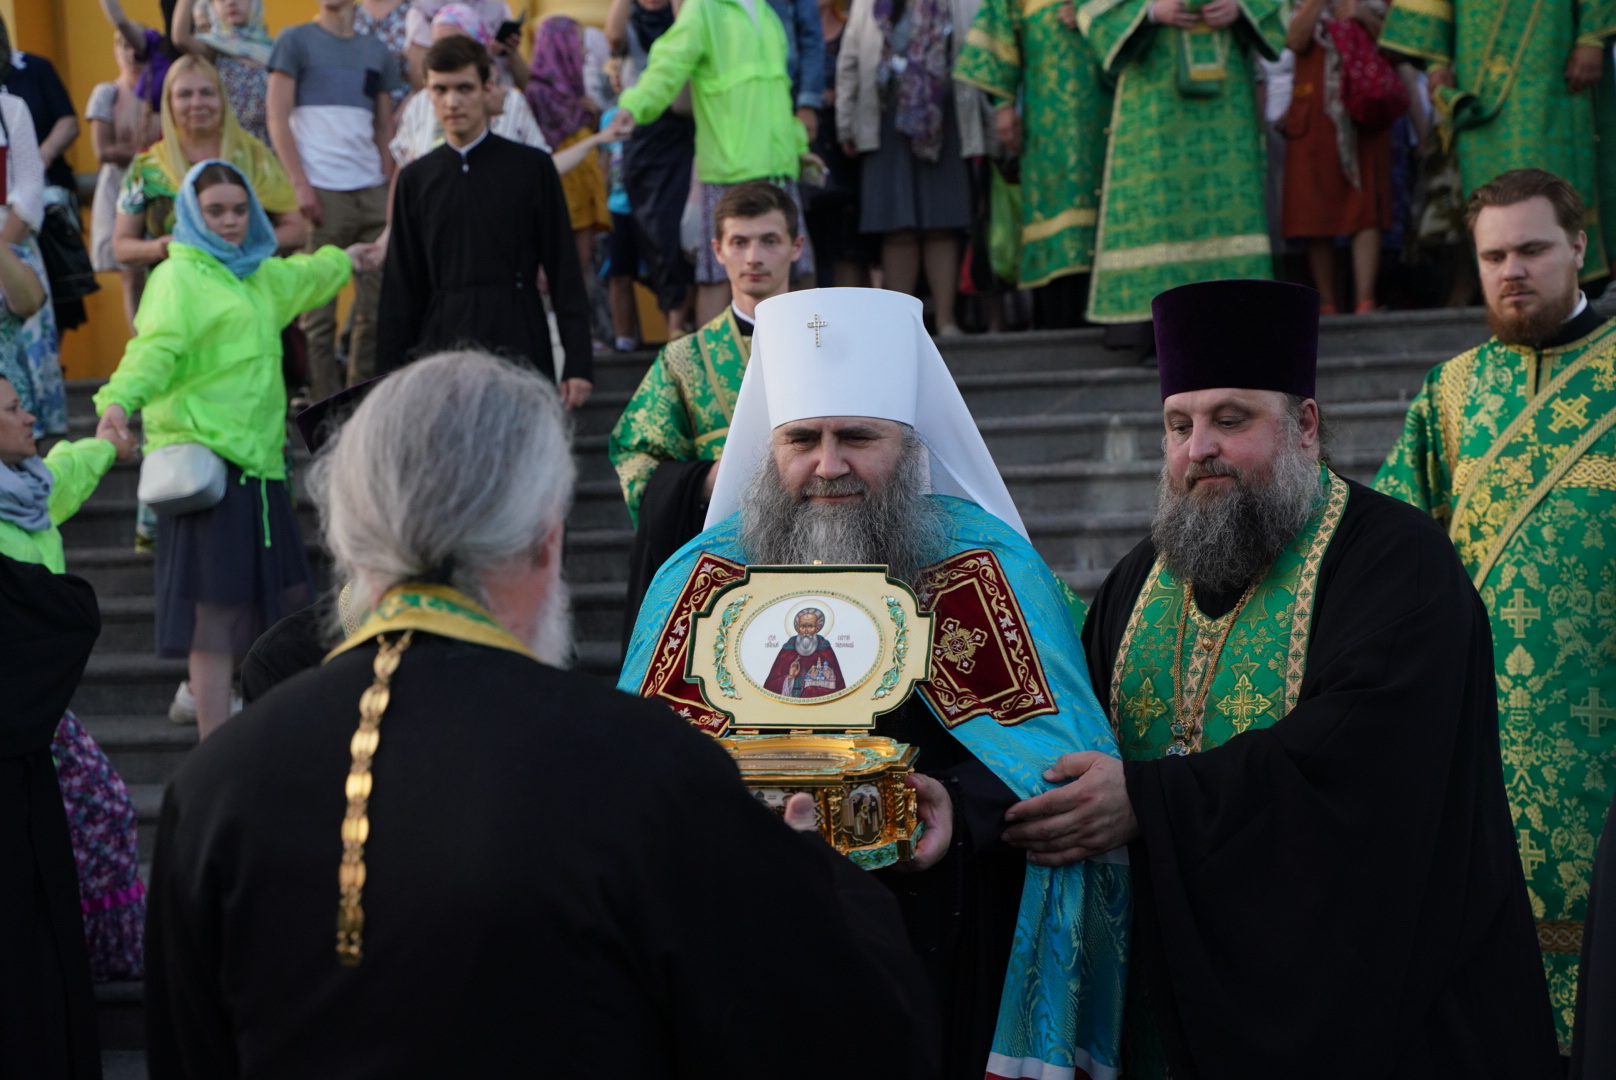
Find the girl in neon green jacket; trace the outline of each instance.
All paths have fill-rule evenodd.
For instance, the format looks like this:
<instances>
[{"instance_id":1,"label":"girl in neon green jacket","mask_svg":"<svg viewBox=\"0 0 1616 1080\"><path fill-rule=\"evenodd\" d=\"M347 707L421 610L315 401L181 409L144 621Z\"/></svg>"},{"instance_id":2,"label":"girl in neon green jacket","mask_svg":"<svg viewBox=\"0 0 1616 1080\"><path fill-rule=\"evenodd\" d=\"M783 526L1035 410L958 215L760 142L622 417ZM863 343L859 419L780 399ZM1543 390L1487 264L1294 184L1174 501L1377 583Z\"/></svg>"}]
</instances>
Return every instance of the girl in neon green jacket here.
<instances>
[{"instance_id":1,"label":"girl in neon green jacket","mask_svg":"<svg viewBox=\"0 0 1616 1080\"><path fill-rule=\"evenodd\" d=\"M227 494L217 506L164 520L157 536L155 602L159 656L187 656L199 727L204 737L228 717L234 663L266 627L310 602L312 577L285 481L286 396L281 367L280 330L298 314L329 302L352 275L351 255L329 245L310 255L274 258L275 232L246 179L232 165L215 159L192 167L176 199L176 223L167 259L152 270L135 322L137 331L116 371L95 399L104 432L124 432L130 412L143 411L147 448L198 442L217 453L227 465Z\"/></svg>"},{"instance_id":2,"label":"girl in neon green jacket","mask_svg":"<svg viewBox=\"0 0 1616 1080\"><path fill-rule=\"evenodd\" d=\"M73 515L91 494L114 461L132 458L135 448L132 438L118 445L108 439L94 438L58 442L43 460L38 455L32 428L36 419L23 407L20 397L9 381L0 375L0 553L21 562L42 564L55 573L65 573L65 561L59 525Z\"/></svg>"}]
</instances>

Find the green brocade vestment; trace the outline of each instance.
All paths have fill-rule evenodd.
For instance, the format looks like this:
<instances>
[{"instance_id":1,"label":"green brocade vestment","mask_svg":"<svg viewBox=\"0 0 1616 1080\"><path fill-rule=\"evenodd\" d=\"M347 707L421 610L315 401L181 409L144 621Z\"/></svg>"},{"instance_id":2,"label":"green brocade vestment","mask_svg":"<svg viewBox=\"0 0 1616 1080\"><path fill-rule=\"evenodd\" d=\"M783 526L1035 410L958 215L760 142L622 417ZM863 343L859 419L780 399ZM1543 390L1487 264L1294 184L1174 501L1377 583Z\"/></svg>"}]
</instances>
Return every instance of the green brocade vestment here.
<instances>
[{"instance_id":1,"label":"green brocade vestment","mask_svg":"<svg viewBox=\"0 0 1616 1080\"><path fill-rule=\"evenodd\" d=\"M1108 703L1124 761L1140 761L1195 753L1213 748L1250 729L1268 727L1284 718L1297 704L1305 671L1320 566L1348 502L1347 482L1321 467L1324 495L1306 527L1232 609L1217 619L1208 618L1196 605L1192 584L1173 575L1159 555L1138 595L1115 659ZM1142 1080L1165 1080L1166 1054L1154 1020L1157 1009L1143 969L1131 968L1124 1025L1124 1075Z\"/></svg>"},{"instance_id":2,"label":"green brocade vestment","mask_svg":"<svg viewBox=\"0 0 1616 1080\"><path fill-rule=\"evenodd\" d=\"M1117 79L1087 318L1100 324L1149 321L1153 296L1167 289L1200 281L1230 278L1270 279L1272 264L1265 197L1266 165L1265 135L1257 109L1253 51L1276 60L1285 37L1278 0L1241 0L1239 19L1226 30L1185 30L1149 23L1150 0L1090 0L1078 7L1078 24L1105 71Z\"/></svg>"},{"instance_id":3,"label":"green brocade vestment","mask_svg":"<svg viewBox=\"0 0 1616 1080\"><path fill-rule=\"evenodd\" d=\"M1438 91L1444 133L1455 137L1464 196L1508 170L1531 167L1550 171L1572 183L1584 202L1589 243L1584 280L1603 276L1613 239L1601 217L1599 190L1616 182L1616 143L1602 146L1596 139L1594 92L1568 93L1565 68L1575 45L1599 45L1616 32L1616 3L1611 0L1394 0L1378 43L1382 48L1453 69L1457 86ZM1611 57L1603 57L1608 83Z\"/></svg>"},{"instance_id":4,"label":"green brocade vestment","mask_svg":"<svg viewBox=\"0 0 1616 1080\"><path fill-rule=\"evenodd\" d=\"M1105 120L1112 107L1111 86L1079 34L1062 23L1058 14L1062 0L983 0L956 61L954 78L985 90L1000 103L1014 101L1019 90L1022 96L1023 150L1021 157L1022 243L1019 284L1026 289L1041 286L1057 278L1088 271L1092 262L1106 140Z\"/></svg>"},{"instance_id":5,"label":"green brocade vestment","mask_svg":"<svg viewBox=\"0 0 1616 1080\"><path fill-rule=\"evenodd\" d=\"M750 337L741 335L730 307L696 332L665 345L651 366L610 435L609 454L618 476L631 517L638 523L638 508L656 466L668 460L716 460L720 459L750 351Z\"/></svg>"},{"instance_id":6,"label":"green brocade vestment","mask_svg":"<svg viewBox=\"0 0 1616 1080\"><path fill-rule=\"evenodd\" d=\"M1588 336L1563 347L1537 350L1490 341L1432 370L1406 416L1405 430L1376 477L1376 489L1424 509L1446 525L1491 617L1505 781L1563 1050L1570 1046L1583 922L1595 849L1616 778L1616 469L1616 322L1606 322Z\"/></svg>"}]
</instances>

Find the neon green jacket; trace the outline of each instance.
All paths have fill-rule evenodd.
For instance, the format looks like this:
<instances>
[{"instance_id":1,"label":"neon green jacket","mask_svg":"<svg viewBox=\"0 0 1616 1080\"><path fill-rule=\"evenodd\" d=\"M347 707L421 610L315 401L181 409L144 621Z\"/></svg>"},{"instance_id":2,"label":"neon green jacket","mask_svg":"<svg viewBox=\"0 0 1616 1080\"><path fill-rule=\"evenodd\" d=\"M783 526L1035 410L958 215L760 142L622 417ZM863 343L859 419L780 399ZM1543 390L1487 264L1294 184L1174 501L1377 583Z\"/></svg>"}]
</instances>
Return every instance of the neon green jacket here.
<instances>
[{"instance_id":1,"label":"neon green jacket","mask_svg":"<svg viewBox=\"0 0 1616 1080\"><path fill-rule=\"evenodd\" d=\"M110 442L95 438L86 438L73 442L63 441L55 444L43 461L54 478L48 504L51 523L49 528L35 532L28 531L11 522L0 520L0 553L18 561L44 565L55 574L66 572L62 538L58 526L73 515L95 490L99 482L115 461L116 450Z\"/></svg>"},{"instance_id":2,"label":"neon green jacket","mask_svg":"<svg viewBox=\"0 0 1616 1080\"><path fill-rule=\"evenodd\" d=\"M662 114L686 82L690 82L696 126L696 163L702 183L731 184L753 179L798 178L800 155L807 150L806 132L794 113L786 62L787 46L784 28L767 0L756 0L757 23L737 0L686 0L672 26L652 45L646 67L636 84L622 93L618 104L633 115L637 123L650 123Z\"/></svg>"},{"instance_id":3,"label":"neon green jacket","mask_svg":"<svg viewBox=\"0 0 1616 1080\"><path fill-rule=\"evenodd\" d=\"M351 277L351 262L343 250L329 245L310 255L266 259L254 273L240 280L212 256L187 244L171 243L167 259L151 271L135 321L137 336L130 341L115 373L94 397L98 414L116 402L129 414L143 410L146 450L186 441L201 443L240 468L245 475L272 480L285 479L284 455L287 403L282 373L280 332L297 315L330 302Z\"/></svg>"}]
</instances>

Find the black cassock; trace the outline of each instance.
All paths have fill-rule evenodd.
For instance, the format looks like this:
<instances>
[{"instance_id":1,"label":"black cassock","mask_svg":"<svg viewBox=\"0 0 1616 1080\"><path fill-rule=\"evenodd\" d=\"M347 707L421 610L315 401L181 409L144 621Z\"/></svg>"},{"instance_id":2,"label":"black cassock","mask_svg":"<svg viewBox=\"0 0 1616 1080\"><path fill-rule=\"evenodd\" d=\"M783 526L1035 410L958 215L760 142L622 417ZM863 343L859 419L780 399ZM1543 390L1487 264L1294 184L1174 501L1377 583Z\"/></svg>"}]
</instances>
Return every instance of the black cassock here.
<instances>
[{"instance_id":1,"label":"black cassock","mask_svg":"<svg viewBox=\"0 0 1616 1080\"><path fill-rule=\"evenodd\" d=\"M1584 924L1583 941L1577 987L1576 1017L1570 1066L1570 1080L1607 1080L1616 1076L1616 990L1616 852L1612 848L1616 835L1616 801L1608 812L1596 854Z\"/></svg>"},{"instance_id":2,"label":"black cassock","mask_svg":"<svg viewBox=\"0 0 1616 1080\"><path fill-rule=\"evenodd\" d=\"M417 632L394 678L372 770L362 963L343 968L335 952L344 791L361 694L373 683L374 645L363 645L278 686L191 752L165 797L152 876L147 947L148 1046L152 1080L250 1075L340 1079L531 1075L562 1078L933 1077L935 1068L932 1004L889 894L816 837L794 834L749 794L725 752L666 708L514 654Z\"/></svg>"},{"instance_id":3,"label":"black cassock","mask_svg":"<svg viewBox=\"0 0 1616 1080\"><path fill-rule=\"evenodd\" d=\"M0 1077L22 1080L98 1080L101 1074L100 1052L77 874L66 817L50 747L101 628L95 594L86 581L0 556Z\"/></svg>"},{"instance_id":4,"label":"black cassock","mask_svg":"<svg viewBox=\"0 0 1616 1080\"><path fill-rule=\"evenodd\" d=\"M592 352L588 298L561 183L548 153L490 134L463 155L446 143L404 168L398 176L378 316L377 372L383 374L433 350L471 344L530 363L548 376L554 369L546 313L537 285L539 268L544 270L565 353L562 377L592 379Z\"/></svg>"},{"instance_id":5,"label":"black cassock","mask_svg":"<svg viewBox=\"0 0 1616 1080\"><path fill-rule=\"evenodd\" d=\"M1561 1075L1549 1001L1503 783L1489 617L1443 530L1427 514L1353 483L1344 516L1322 562L1307 667L1296 709L1271 727L1249 730L1202 754L1127 763L1125 779L1142 835L1130 848L1135 887L1134 964L1149 992L1175 1080L1383 1077L1550 1078ZM1157 553L1147 539L1125 557L1102 585L1082 635L1096 692L1106 703L1114 663L1131 610ZM1209 618L1230 611L1237 598L1196 596Z\"/></svg>"}]
</instances>

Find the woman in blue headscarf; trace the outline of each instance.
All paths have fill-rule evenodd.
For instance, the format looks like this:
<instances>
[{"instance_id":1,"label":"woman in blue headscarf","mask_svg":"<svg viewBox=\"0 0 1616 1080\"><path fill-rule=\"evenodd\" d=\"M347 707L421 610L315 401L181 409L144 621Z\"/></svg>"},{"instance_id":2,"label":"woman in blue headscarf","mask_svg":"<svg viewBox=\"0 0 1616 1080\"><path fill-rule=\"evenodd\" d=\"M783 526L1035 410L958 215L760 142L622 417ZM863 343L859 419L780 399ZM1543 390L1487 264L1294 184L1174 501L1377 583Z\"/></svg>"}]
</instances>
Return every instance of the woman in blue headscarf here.
<instances>
[{"instance_id":1,"label":"woman in blue headscarf","mask_svg":"<svg viewBox=\"0 0 1616 1080\"><path fill-rule=\"evenodd\" d=\"M142 410L147 451L174 444L202 444L223 459L227 472L226 495L212 508L172 517L159 531L156 554L157 650L161 657L189 657L190 684L202 737L228 719L234 663L266 627L309 602L311 576L293 507L287 493L284 448L287 401L281 370L280 332L296 315L328 303L351 277L353 255L329 245L310 255L275 258L275 231L248 181L230 163L209 159L188 170L176 199L176 221L168 259L153 269L135 321L137 332L112 378L94 397L103 429L125 433L130 413Z\"/></svg>"}]
</instances>

